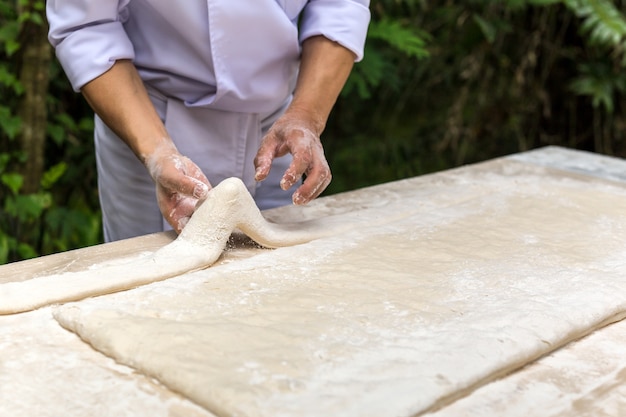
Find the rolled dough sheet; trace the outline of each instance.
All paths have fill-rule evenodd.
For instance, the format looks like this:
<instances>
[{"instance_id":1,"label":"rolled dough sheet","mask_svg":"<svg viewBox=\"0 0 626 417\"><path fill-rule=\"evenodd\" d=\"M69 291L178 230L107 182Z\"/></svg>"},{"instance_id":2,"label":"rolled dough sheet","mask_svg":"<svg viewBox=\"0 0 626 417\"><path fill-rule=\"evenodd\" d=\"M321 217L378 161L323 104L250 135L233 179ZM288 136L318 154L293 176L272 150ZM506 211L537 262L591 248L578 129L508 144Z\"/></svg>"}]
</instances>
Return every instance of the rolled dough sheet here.
<instances>
[{"instance_id":1,"label":"rolled dough sheet","mask_svg":"<svg viewBox=\"0 0 626 417\"><path fill-rule=\"evenodd\" d=\"M609 322L621 319L626 309L626 192L623 188L598 181L580 180L511 161L468 171L455 171L439 177L437 197L424 203L419 181L404 181L389 188L398 198L384 198L379 212L367 211L374 225L302 245L265 252L254 257L200 271L127 292L61 306L54 313L59 322L101 352L156 379L219 416L413 416L445 406L481 386ZM383 224L373 222L379 215L391 215L407 207L423 207L421 212Z\"/></svg>"},{"instance_id":2,"label":"rolled dough sheet","mask_svg":"<svg viewBox=\"0 0 626 417\"><path fill-rule=\"evenodd\" d=\"M511 375L480 388L468 396L441 410L426 415L430 417L486 416L517 417L539 416L544 417L616 417L623 416L626 409L626 358L624 354L626 343L626 321L622 321L610 325L547 356Z\"/></svg>"},{"instance_id":3,"label":"rolled dough sheet","mask_svg":"<svg viewBox=\"0 0 626 417\"><path fill-rule=\"evenodd\" d=\"M0 417L109 417L114 416L137 417L216 417L209 412L131 368L120 365L90 348L73 334L62 329L52 317L50 309L43 309L31 313L0 317Z\"/></svg>"}]
</instances>

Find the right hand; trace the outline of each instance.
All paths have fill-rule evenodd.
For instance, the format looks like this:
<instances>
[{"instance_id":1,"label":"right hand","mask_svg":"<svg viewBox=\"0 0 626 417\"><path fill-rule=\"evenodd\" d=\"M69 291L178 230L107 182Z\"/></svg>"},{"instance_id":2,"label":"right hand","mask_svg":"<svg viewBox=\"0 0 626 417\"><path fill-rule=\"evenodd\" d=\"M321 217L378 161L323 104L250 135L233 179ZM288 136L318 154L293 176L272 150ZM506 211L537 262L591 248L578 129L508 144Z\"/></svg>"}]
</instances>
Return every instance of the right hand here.
<instances>
[{"instance_id":1,"label":"right hand","mask_svg":"<svg viewBox=\"0 0 626 417\"><path fill-rule=\"evenodd\" d=\"M149 155L144 160L145 165L156 184L157 203L164 217L177 233L180 233L187 223L199 202L205 199L209 191L212 187L208 180L199 167L188 158L180 154L172 142L168 142L159 146Z\"/></svg>"}]
</instances>

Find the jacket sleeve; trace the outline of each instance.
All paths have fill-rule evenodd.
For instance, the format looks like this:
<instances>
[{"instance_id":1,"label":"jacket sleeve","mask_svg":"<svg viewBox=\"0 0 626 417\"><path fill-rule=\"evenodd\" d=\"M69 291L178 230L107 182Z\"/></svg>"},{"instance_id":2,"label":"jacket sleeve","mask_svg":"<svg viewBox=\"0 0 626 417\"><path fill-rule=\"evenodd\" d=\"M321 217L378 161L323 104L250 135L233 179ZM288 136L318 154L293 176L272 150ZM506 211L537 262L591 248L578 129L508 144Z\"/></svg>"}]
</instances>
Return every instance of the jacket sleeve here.
<instances>
[{"instance_id":1,"label":"jacket sleeve","mask_svg":"<svg viewBox=\"0 0 626 417\"><path fill-rule=\"evenodd\" d=\"M369 0L310 0L303 11L300 29L300 42L311 36L321 35L342 45L356 54L356 61L360 61L363 57L363 53L370 17Z\"/></svg>"},{"instance_id":2,"label":"jacket sleeve","mask_svg":"<svg viewBox=\"0 0 626 417\"><path fill-rule=\"evenodd\" d=\"M79 91L82 86L109 70L117 59L134 59L134 50L122 25L125 17L125 9L130 0L48 0L46 6L46 12L49 25L48 39L55 49L56 55L61 64L75 91Z\"/></svg>"}]
</instances>

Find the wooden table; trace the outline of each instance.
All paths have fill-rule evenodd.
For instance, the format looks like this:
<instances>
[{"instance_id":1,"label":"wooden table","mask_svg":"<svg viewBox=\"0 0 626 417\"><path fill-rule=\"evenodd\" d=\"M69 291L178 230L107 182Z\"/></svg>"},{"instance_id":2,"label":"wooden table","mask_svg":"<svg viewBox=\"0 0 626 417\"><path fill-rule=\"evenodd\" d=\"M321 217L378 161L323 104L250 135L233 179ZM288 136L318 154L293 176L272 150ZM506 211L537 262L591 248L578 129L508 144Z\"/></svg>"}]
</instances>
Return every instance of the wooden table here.
<instances>
[{"instance_id":1,"label":"wooden table","mask_svg":"<svg viewBox=\"0 0 626 417\"><path fill-rule=\"evenodd\" d=\"M51 314L51 306L31 312L0 317L0 416L155 416L214 416L210 412L151 378L118 363L90 347L74 334L60 327ZM428 407L413 415L446 416L613 416L626 415L626 323L619 320L562 347L558 346L523 366L516 366L513 372L475 383L458 395L447 395L442 405ZM265 216L279 222L294 221L330 215L348 215L364 208L382 210L377 205L381 195L408 192L417 192L431 212L455 198L445 184L463 185L463 181L472 181L478 172L484 179L491 173L504 177L513 188L518 178L528 174L584 182L591 188L605 186L626 189L626 161L562 148L548 147L457 169L318 199L311 207L287 207L266 211ZM0 266L0 284L67 271L81 271L92 265L155 250L175 239L173 233L161 233ZM244 241L234 243L213 268L246 260L266 252ZM442 210L442 223L447 214Z\"/></svg>"}]
</instances>

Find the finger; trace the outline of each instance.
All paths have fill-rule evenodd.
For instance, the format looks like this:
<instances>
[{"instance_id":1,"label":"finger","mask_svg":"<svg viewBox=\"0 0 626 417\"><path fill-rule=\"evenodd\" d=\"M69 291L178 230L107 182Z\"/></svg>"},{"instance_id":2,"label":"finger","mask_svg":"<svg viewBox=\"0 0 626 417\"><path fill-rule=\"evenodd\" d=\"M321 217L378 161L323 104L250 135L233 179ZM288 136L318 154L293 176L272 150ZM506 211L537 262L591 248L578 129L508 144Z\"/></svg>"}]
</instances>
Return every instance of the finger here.
<instances>
[{"instance_id":1,"label":"finger","mask_svg":"<svg viewBox=\"0 0 626 417\"><path fill-rule=\"evenodd\" d=\"M276 155L276 139L274 134L270 132L263 140L254 160L255 170L255 181L263 181L269 174L273 160Z\"/></svg>"},{"instance_id":2,"label":"finger","mask_svg":"<svg viewBox=\"0 0 626 417\"><path fill-rule=\"evenodd\" d=\"M259 154L255 159L255 181L262 181L266 179L270 171L273 158L264 156Z\"/></svg>"},{"instance_id":3,"label":"finger","mask_svg":"<svg viewBox=\"0 0 626 417\"><path fill-rule=\"evenodd\" d=\"M306 204L316 198L325 190L332 180L332 175L327 163L326 164L324 159L324 163L320 163L316 168L311 170L307 175L307 177L302 186L297 189L292 198L293 204L300 205Z\"/></svg>"},{"instance_id":4,"label":"finger","mask_svg":"<svg viewBox=\"0 0 626 417\"><path fill-rule=\"evenodd\" d=\"M302 178L303 174L310 170L310 168L314 161L313 152L309 146L300 146L292 150L292 161L291 163L285 172L281 180L280 185L283 190L287 190Z\"/></svg>"}]
</instances>

